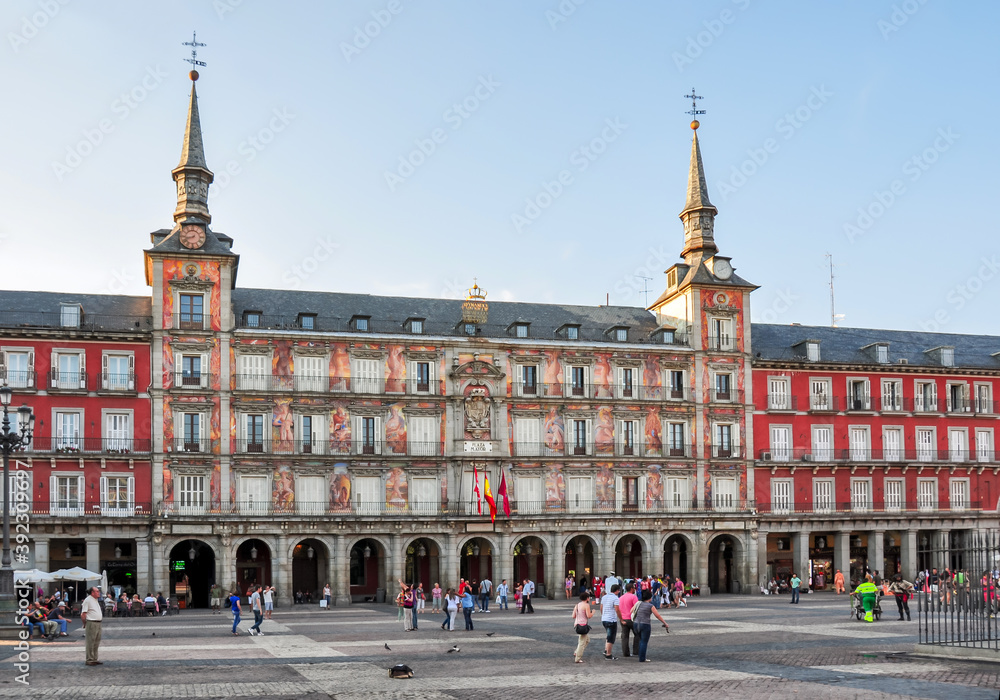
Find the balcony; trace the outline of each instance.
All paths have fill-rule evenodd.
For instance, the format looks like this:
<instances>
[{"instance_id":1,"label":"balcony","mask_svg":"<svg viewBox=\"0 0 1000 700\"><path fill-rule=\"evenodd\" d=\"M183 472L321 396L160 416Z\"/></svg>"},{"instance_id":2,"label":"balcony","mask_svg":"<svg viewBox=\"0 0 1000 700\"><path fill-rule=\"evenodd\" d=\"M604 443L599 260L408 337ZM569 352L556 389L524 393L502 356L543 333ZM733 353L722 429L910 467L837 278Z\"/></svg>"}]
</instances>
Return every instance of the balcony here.
<instances>
[{"instance_id":1,"label":"balcony","mask_svg":"<svg viewBox=\"0 0 1000 700\"><path fill-rule=\"evenodd\" d=\"M772 463L807 462L839 462L862 463L874 462L893 463L938 463L942 462L965 463L997 463L999 454L994 450L940 449L893 449L856 447L836 450L808 448L781 449L765 448L758 451L758 461Z\"/></svg>"},{"instance_id":2,"label":"balcony","mask_svg":"<svg viewBox=\"0 0 1000 700\"><path fill-rule=\"evenodd\" d=\"M173 377L173 389L190 390L207 389L215 385L216 375L205 372L176 372Z\"/></svg>"},{"instance_id":3,"label":"balcony","mask_svg":"<svg viewBox=\"0 0 1000 700\"><path fill-rule=\"evenodd\" d=\"M893 514L910 513L915 514L932 512L939 513L971 512L980 511L989 505L978 501L974 502L965 501L952 507L920 501L904 501L874 502L870 500L862 502L857 500L819 503L793 504L787 501L776 501L769 503L757 503L757 512L762 516L771 515L820 515L865 513L870 514Z\"/></svg>"},{"instance_id":4,"label":"balcony","mask_svg":"<svg viewBox=\"0 0 1000 700\"><path fill-rule=\"evenodd\" d=\"M62 437L40 436L36 435L27 449L21 451L35 454L44 453L51 453L69 455L83 454L92 455L118 455L149 454L151 450L151 440L147 438L142 439L128 438L100 438Z\"/></svg>"},{"instance_id":5,"label":"balcony","mask_svg":"<svg viewBox=\"0 0 1000 700\"><path fill-rule=\"evenodd\" d=\"M122 393L130 393L136 391L136 380L135 375L131 373L125 374L103 373L96 376L96 383L94 387L95 391L99 392Z\"/></svg>"},{"instance_id":6,"label":"balcony","mask_svg":"<svg viewBox=\"0 0 1000 700\"><path fill-rule=\"evenodd\" d=\"M731 335L721 335L723 336L710 335L708 338L708 349L718 351L735 351L737 350L735 337Z\"/></svg>"},{"instance_id":7,"label":"balcony","mask_svg":"<svg viewBox=\"0 0 1000 700\"><path fill-rule=\"evenodd\" d=\"M76 318L76 322L72 324L64 323L62 312L10 311L0 311L0 328L15 329L58 329L64 331L76 331L84 333L107 332L134 332L149 333L152 329L152 318L148 316L106 315L96 315L84 313Z\"/></svg>"},{"instance_id":8,"label":"balcony","mask_svg":"<svg viewBox=\"0 0 1000 700\"><path fill-rule=\"evenodd\" d=\"M171 316L171 325L170 329L175 330L195 331L212 330L211 325L211 318L209 314L201 312L194 312L190 313L176 313Z\"/></svg>"},{"instance_id":9,"label":"balcony","mask_svg":"<svg viewBox=\"0 0 1000 700\"><path fill-rule=\"evenodd\" d=\"M209 444L207 440L201 439L195 439L175 438L171 443L166 446L168 452L172 451L178 453L207 453L209 449Z\"/></svg>"},{"instance_id":10,"label":"balcony","mask_svg":"<svg viewBox=\"0 0 1000 700\"><path fill-rule=\"evenodd\" d=\"M365 439L333 441L305 440L274 440L270 438L252 439L240 438L235 442L236 454L254 455L331 455L336 456L363 455L406 455L416 457L436 457L441 455L441 441L403 441L375 439ZM178 451L200 451L192 449Z\"/></svg>"},{"instance_id":11,"label":"balcony","mask_svg":"<svg viewBox=\"0 0 1000 700\"><path fill-rule=\"evenodd\" d=\"M551 457L584 455L647 458L693 458L693 445L674 445L653 446L637 443L592 444L580 445L568 444L557 450L540 441L520 442L514 441L512 457Z\"/></svg>"},{"instance_id":12,"label":"balcony","mask_svg":"<svg viewBox=\"0 0 1000 700\"><path fill-rule=\"evenodd\" d=\"M661 401L666 400L691 401L688 388L671 389L664 386L646 386L635 383L629 385L612 383L604 384L587 383L574 385L565 382L544 383L540 382L530 383L516 381L511 384L511 396L526 398L570 398L613 399L627 401Z\"/></svg>"},{"instance_id":13,"label":"balcony","mask_svg":"<svg viewBox=\"0 0 1000 700\"><path fill-rule=\"evenodd\" d=\"M728 459L741 458L743 454L743 447L740 445L730 445L726 446L718 445L711 445L711 458L716 459Z\"/></svg>"},{"instance_id":14,"label":"balcony","mask_svg":"<svg viewBox=\"0 0 1000 700\"><path fill-rule=\"evenodd\" d=\"M150 518L152 513L152 502L134 502L130 503L126 501L97 503L85 503L77 499L56 499L50 502L39 502L32 505L30 511L33 516L45 516L75 518L87 517L130 518Z\"/></svg>"},{"instance_id":15,"label":"balcony","mask_svg":"<svg viewBox=\"0 0 1000 700\"><path fill-rule=\"evenodd\" d=\"M776 412L795 412L798 408L798 397L787 393L779 394L768 394L768 410Z\"/></svg>"},{"instance_id":16,"label":"balcony","mask_svg":"<svg viewBox=\"0 0 1000 700\"><path fill-rule=\"evenodd\" d=\"M0 370L0 386L5 384L15 391L34 391L38 388L36 384L37 374L33 371L28 371L7 369L5 370Z\"/></svg>"},{"instance_id":17,"label":"balcony","mask_svg":"<svg viewBox=\"0 0 1000 700\"><path fill-rule=\"evenodd\" d=\"M419 382L414 379L387 379L380 377L359 377L299 375L234 374L234 390L252 393L289 392L316 393L389 394L426 395L444 395L444 383L440 381Z\"/></svg>"},{"instance_id":18,"label":"balcony","mask_svg":"<svg viewBox=\"0 0 1000 700\"><path fill-rule=\"evenodd\" d=\"M715 389L710 391L709 399L711 403L734 404L742 404L744 400L744 392L740 390L729 390L723 391Z\"/></svg>"},{"instance_id":19,"label":"balcony","mask_svg":"<svg viewBox=\"0 0 1000 700\"><path fill-rule=\"evenodd\" d=\"M88 380L87 373L79 371L63 372L56 370L51 370L48 376L48 390L58 392L86 392L88 387Z\"/></svg>"}]
</instances>

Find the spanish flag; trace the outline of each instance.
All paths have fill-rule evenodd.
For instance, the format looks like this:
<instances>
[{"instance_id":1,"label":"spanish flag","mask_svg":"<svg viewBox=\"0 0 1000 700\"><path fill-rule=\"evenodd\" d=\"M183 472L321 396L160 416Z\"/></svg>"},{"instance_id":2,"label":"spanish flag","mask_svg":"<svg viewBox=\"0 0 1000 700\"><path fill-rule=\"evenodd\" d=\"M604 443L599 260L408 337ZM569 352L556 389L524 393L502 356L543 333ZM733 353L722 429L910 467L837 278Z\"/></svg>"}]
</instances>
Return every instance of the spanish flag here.
<instances>
[{"instance_id":1,"label":"spanish flag","mask_svg":"<svg viewBox=\"0 0 1000 700\"><path fill-rule=\"evenodd\" d=\"M495 522L495 518L497 513L497 507L493 496L491 490L487 474L484 471L484 495L489 507L492 522Z\"/></svg>"}]
</instances>

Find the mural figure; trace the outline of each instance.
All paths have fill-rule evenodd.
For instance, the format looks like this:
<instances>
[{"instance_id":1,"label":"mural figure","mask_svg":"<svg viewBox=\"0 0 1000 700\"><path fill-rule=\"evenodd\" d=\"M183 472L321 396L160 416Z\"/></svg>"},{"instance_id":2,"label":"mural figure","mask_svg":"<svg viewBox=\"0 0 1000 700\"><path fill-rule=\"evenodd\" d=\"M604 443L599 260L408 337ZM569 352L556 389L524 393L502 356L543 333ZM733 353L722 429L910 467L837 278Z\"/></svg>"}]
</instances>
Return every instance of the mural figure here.
<instances>
[{"instance_id":1,"label":"mural figure","mask_svg":"<svg viewBox=\"0 0 1000 700\"><path fill-rule=\"evenodd\" d=\"M594 430L595 450L597 454L614 454L614 423L613 414L611 408L607 406L603 406L598 409L597 423Z\"/></svg>"},{"instance_id":2,"label":"mural figure","mask_svg":"<svg viewBox=\"0 0 1000 700\"><path fill-rule=\"evenodd\" d=\"M610 464L604 463L599 465L599 469L596 476L595 501L597 510L614 508L615 503L615 478Z\"/></svg>"},{"instance_id":3,"label":"mural figure","mask_svg":"<svg viewBox=\"0 0 1000 700\"><path fill-rule=\"evenodd\" d=\"M351 484L346 464L341 463L334 466L334 473L331 478L330 495L331 510L337 512L346 512L351 510Z\"/></svg>"},{"instance_id":4,"label":"mural figure","mask_svg":"<svg viewBox=\"0 0 1000 700\"><path fill-rule=\"evenodd\" d=\"M212 397L213 404L210 419L210 439L211 449L213 453L218 454L221 448L221 414L220 403L221 399L218 397Z\"/></svg>"},{"instance_id":5,"label":"mural figure","mask_svg":"<svg viewBox=\"0 0 1000 700\"><path fill-rule=\"evenodd\" d=\"M272 359L272 373L276 376L274 380L279 388L287 390L292 389L294 370L291 341L277 341Z\"/></svg>"},{"instance_id":6,"label":"mural figure","mask_svg":"<svg viewBox=\"0 0 1000 700\"><path fill-rule=\"evenodd\" d=\"M560 353L557 351L549 351L544 353L546 358L544 380L546 391L545 396L562 396L562 370L559 361Z\"/></svg>"},{"instance_id":7,"label":"mural figure","mask_svg":"<svg viewBox=\"0 0 1000 700\"><path fill-rule=\"evenodd\" d=\"M163 467L163 500L165 504L173 504L173 488L172 473L170 469Z\"/></svg>"},{"instance_id":8,"label":"mural figure","mask_svg":"<svg viewBox=\"0 0 1000 700\"><path fill-rule=\"evenodd\" d=\"M609 360L609 355L605 354L597 354L594 369L595 398L612 398L612 369Z\"/></svg>"},{"instance_id":9,"label":"mural figure","mask_svg":"<svg viewBox=\"0 0 1000 700\"><path fill-rule=\"evenodd\" d=\"M399 403L389 406L389 416L385 423L385 433L386 443L391 453L398 454L406 454L407 450L407 429L403 410L404 404Z\"/></svg>"},{"instance_id":10,"label":"mural figure","mask_svg":"<svg viewBox=\"0 0 1000 700\"><path fill-rule=\"evenodd\" d=\"M660 365L656 356L650 356L645 359L643 370L643 384L645 388L646 398L651 399L658 399L662 398L661 393L662 382Z\"/></svg>"},{"instance_id":11,"label":"mural figure","mask_svg":"<svg viewBox=\"0 0 1000 700\"><path fill-rule=\"evenodd\" d=\"M337 402L331 413L330 436L330 445L332 453L349 453L351 445L351 429L350 418L346 404L343 402Z\"/></svg>"},{"instance_id":12,"label":"mural figure","mask_svg":"<svg viewBox=\"0 0 1000 700\"><path fill-rule=\"evenodd\" d=\"M174 387L174 363L173 350L170 344L171 337L165 336L163 340L163 350L162 354L163 372L163 387L167 389Z\"/></svg>"},{"instance_id":13,"label":"mural figure","mask_svg":"<svg viewBox=\"0 0 1000 700\"><path fill-rule=\"evenodd\" d=\"M647 479L647 492L645 495L647 510L662 509L663 505L663 483L660 465L652 465L649 469L649 473Z\"/></svg>"},{"instance_id":14,"label":"mural figure","mask_svg":"<svg viewBox=\"0 0 1000 700\"><path fill-rule=\"evenodd\" d=\"M403 347L399 345L394 345L389 347L386 367L386 392L404 393L405 389L406 369L405 361L403 355Z\"/></svg>"},{"instance_id":15,"label":"mural figure","mask_svg":"<svg viewBox=\"0 0 1000 700\"><path fill-rule=\"evenodd\" d=\"M662 442L660 414L658 409L653 408L648 411L645 423L644 431L646 452L647 456L658 456L662 454Z\"/></svg>"},{"instance_id":16,"label":"mural figure","mask_svg":"<svg viewBox=\"0 0 1000 700\"><path fill-rule=\"evenodd\" d=\"M563 476L561 469L558 465L552 465L546 475L545 481L546 491L546 505L548 508L557 509L561 508L565 500L565 485Z\"/></svg>"},{"instance_id":17,"label":"mural figure","mask_svg":"<svg viewBox=\"0 0 1000 700\"><path fill-rule=\"evenodd\" d=\"M294 417L291 411L291 398L276 399L273 415L272 430L273 449L277 452L292 452L294 443Z\"/></svg>"},{"instance_id":18,"label":"mural figure","mask_svg":"<svg viewBox=\"0 0 1000 700\"><path fill-rule=\"evenodd\" d=\"M402 468L396 467L390 470L386 478L386 507L389 509L405 509L407 505L407 481L406 474Z\"/></svg>"},{"instance_id":19,"label":"mural figure","mask_svg":"<svg viewBox=\"0 0 1000 700\"><path fill-rule=\"evenodd\" d=\"M278 465L273 474L272 502L275 512L290 512L294 510L294 479L293 474L288 465Z\"/></svg>"},{"instance_id":20,"label":"mural figure","mask_svg":"<svg viewBox=\"0 0 1000 700\"><path fill-rule=\"evenodd\" d=\"M337 343L333 345L330 362L330 374L331 390L340 391L345 391L350 389L350 378L351 374L350 365L350 357L345 343Z\"/></svg>"},{"instance_id":21,"label":"mural figure","mask_svg":"<svg viewBox=\"0 0 1000 700\"><path fill-rule=\"evenodd\" d=\"M564 429L564 423L556 408L552 407L546 416L545 421L545 447L548 454L565 454Z\"/></svg>"},{"instance_id":22,"label":"mural figure","mask_svg":"<svg viewBox=\"0 0 1000 700\"><path fill-rule=\"evenodd\" d=\"M210 479L210 508L214 511L218 511L221 507L221 468L219 463L214 464Z\"/></svg>"}]
</instances>

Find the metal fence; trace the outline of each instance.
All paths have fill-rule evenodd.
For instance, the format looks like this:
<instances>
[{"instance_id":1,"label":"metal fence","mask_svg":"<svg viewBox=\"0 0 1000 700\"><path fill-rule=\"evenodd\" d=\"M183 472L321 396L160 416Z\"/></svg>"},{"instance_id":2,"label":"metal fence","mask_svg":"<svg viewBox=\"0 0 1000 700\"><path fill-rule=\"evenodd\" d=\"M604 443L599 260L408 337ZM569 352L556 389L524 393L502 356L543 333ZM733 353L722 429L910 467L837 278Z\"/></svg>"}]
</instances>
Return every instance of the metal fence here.
<instances>
[{"instance_id":1,"label":"metal fence","mask_svg":"<svg viewBox=\"0 0 1000 700\"><path fill-rule=\"evenodd\" d=\"M937 574L931 570L916 592L920 644L1000 650L1000 612L997 595L1000 584L1000 535L996 532L972 532L966 534L961 542L952 544L948 549L924 549L919 551L928 567L938 563Z\"/></svg>"}]
</instances>

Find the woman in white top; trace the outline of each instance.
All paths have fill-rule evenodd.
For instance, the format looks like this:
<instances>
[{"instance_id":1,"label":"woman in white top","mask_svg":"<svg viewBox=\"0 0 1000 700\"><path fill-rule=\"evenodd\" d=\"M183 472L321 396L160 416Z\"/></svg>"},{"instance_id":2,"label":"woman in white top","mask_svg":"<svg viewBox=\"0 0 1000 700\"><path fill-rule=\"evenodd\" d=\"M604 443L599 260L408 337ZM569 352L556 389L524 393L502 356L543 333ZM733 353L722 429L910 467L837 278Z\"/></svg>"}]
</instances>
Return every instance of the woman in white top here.
<instances>
[{"instance_id":1,"label":"woman in white top","mask_svg":"<svg viewBox=\"0 0 1000 700\"><path fill-rule=\"evenodd\" d=\"M593 614L589 599L591 595L585 591L579 595L580 601L573 609L574 627L574 631L579 626L589 626L589 621ZM576 663L583 663L583 655L589 643L589 631L585 634L578 634L578 644L574 656Z\"/></svg>"},{"instance_id":2,"label":"woman in white top","mask_svg":"<svg viewBox=\"0 0 1000 700\"><path fill-rule=\"evenodd\" d=\"M447 627L447 631L454 631L454 626L459 604L459 599L452 588L448 588L446 593L443 606L446 613L446 617L445 621L441 626L443 630Z\"/></svg>"}]
</instances>

